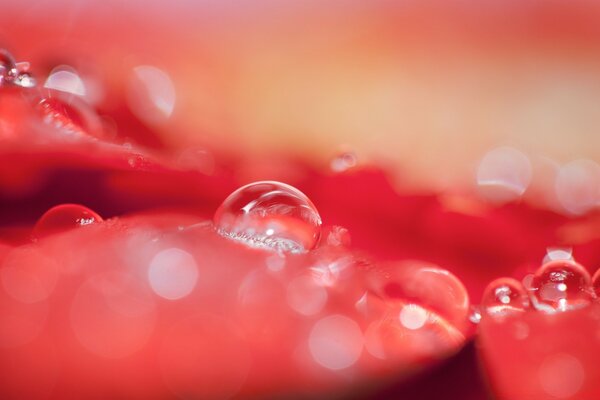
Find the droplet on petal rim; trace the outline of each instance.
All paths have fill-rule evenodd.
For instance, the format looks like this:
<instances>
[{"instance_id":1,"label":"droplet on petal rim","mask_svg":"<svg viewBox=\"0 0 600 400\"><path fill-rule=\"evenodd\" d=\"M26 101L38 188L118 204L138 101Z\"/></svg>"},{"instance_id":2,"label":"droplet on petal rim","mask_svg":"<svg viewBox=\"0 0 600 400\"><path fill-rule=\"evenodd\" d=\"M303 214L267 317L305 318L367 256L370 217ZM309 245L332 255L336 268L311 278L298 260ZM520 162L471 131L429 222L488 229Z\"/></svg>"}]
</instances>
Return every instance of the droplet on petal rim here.
<instances>
[{"instance_id":1,"label":"droplet on petal rim","mask_svg":"<svg viewBox=\"0 0 600 400\"><path fill-rule=\"evenodd\" d=\"M453 325L460 331L467 327L470 308L470 303L467 291L461 281L448 271L426 263L416 262L403 262L390 265L380 270L371 271L367 276L368 283L375 293L386 301L393 302L399 300L403 302L421 305Z\"/></svg>"},{"instance_id":2,"label":"droplet on petal rim","mask_svg":"<svg viewBox=\"0 0 600 400\"><path fill-rule=\"evenodd\" d=\"M590 276L587 270L579 264L570 260L555 260L540 267L533 276L529 290L531 301L534 307L539 310L550 313L580 308L589 305L593 297L593 290Z\"/></svg>"},{"instance_id":3,"label":"droplet on petal rim","mask_svg":"<svg viewBox=\"0 0 600 400\"><path fill-rule=\"evenodd\" d=\"M272 181L261 181L244 186L237 190L227 197L215 213L214 222L217 231L223 236L243 243L251 247L260 248L283 252L302 253L312 249L317 245L321 231L321 219L317 210L308 197L294 187L283 183Z\"/></svg>"},{"instance_id":4,"label":"droplet on petal rim","mask_svg":"<svg viewBox=\"0 0 600 400\"><path fill-rule=\"evenodd\" d=\"M516 280L511 278L499 278L490 283L485 290L482 300L482 307L488 315L495 316L504 316L525 311L529 304L527 294L522 284Z\"/></svg>"},{"instance_id":5,"label":"droplet on petal rim","mask_svg":"<svg viewBox=\"0 0 600 400\"><path fill-rule=\"evenodd\" d=\"M552 261L559 260L573 260L573 249L570 247L548 247L547 252L543 260L542 265Z\"/></svg>"},{"instance_id":6,"label":"droplet on petal rim","mask_svg":"<svg viewBox=\"0 0 600 400\"><path fill-rule=\"evenodd\" d=\"M33 229L33 235L37 238L79 227L97 223L104 220L97 213L82 205L76 204L61 204L50 209L40 217Z\"/></svg>"}]
</instances>

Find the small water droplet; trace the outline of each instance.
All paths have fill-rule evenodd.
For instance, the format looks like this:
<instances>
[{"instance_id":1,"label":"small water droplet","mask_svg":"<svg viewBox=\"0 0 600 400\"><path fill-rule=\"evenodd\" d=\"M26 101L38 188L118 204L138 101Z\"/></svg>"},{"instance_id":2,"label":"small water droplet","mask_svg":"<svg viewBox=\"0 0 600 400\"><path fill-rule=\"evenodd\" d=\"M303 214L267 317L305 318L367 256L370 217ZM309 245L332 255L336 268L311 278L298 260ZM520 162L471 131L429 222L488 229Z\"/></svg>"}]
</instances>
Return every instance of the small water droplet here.
<instances>
[{"instance_id":1,"label":"small water droplet","mask_svg":"<svg viewBox=\"0 0 600 400\"><path fill-rule=\"evenodd\" d=\"M16 63L12 55L5 50L0 49L0 86L11 84L17 86L28 88L34 87L36 85L36 81L29 72L30 64L27 62L22 62Z\"/></svg>"},{"instance_id":2,"label":"small water droplet","mask_svg":"<svg viewBox=\"0 0 600 400\"><path fill-rule=\"evenodd\" d=\"M482 317L481 314L479 307L471 307L471 311L469 315L469 319L472 323L476 324L480 323Z\"/></svg>"},{"instance_id":3,"label":"small water droplet","mask_svg":"<svg viewBox=\"0 0 600 400\"><path fill-rule=\"evenodd\" d=\"M347 229L343 227L339 226L333 226L329 229L329 233L327 235L327 244L331 246L343 246L348 247L351 242L351 238L349 233Z\"/></svg>"},{"instance_id":4,"label":"small water droplet","mask_svg":"<svg viewBox=\"0 0 600 400\"><path fill-rule=\"evenodd\" d=\"M525 290L522 284L516 280L511 278L500 278L493 281L489 284L484 292L482 303L482 307L488 315L497 316L502 316L525 311L529 304L528 298Z\"/></svg>"},{"instance_id":5,"label":"small water droplet","mask_svg":"<svg viewBox=\"0 0 600 400\"><path fill-rule=\"evenodd\" d=\"M63 204L51 208L39 218L33 230L34 237L41 237L82 226L93 224L103 220L97 213L84 206L76 204Z\"/></svg>"},{"instance_id":6,"label":"small water droplet","mask_svg":"<svg viewBox=\"0 0 600 400\"><path fill-rule=\"evenodd\" d=\"M536 309L550 313L554 312L580 308L588 305L593 297L591 281L590 275L584 267L570 260L557 260L546 264L539 268L534 275L529 290L532 303Z\"/></svg>"},{"instance_id":7,"label":"small water droplet","mask_svg":"<svg viewBox=\"0 0 600 400\"><path fill-rule=\"evenodd\" d=\"M321 226L321 219L315 207L309 199L297 189L287 184L273 181L260 181L241 187L228 196L215 213L214 222L217 230L222 236L242 242L249 246L283 252L300 253L313 249L317 244L320 236Z\"/></svg>"},{"instance_id":8,"label":"small water droplet","mask_svg":"<svg viewBox=\"0 0 600 400\"><path fill-rule=\"evenodd\" d=\"M548 247L547 252L543 260L542 264L545 264L551 261L558 260L573 260L573 251L571 247Z\"/></svg>"}]
</instances>

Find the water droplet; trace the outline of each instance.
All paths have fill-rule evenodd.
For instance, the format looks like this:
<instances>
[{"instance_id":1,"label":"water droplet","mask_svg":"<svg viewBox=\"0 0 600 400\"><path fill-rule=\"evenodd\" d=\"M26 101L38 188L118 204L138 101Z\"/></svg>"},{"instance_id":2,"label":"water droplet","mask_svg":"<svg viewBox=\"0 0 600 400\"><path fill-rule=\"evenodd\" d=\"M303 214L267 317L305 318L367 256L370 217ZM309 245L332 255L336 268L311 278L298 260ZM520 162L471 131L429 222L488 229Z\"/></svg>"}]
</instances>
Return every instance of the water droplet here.
<instances>
[{"instance_id":1,"label":"water droplet","mask_svg":"<svg viewBox=\"0 0 600 400\"><path fill-rule=\"evenodd\" d=\"M28 72L30 65L28 62L15 62L14 58L6 51L0 49L0 86L8 84L29 88L35 86L36 82L32 75Z\"/></svg>"},{"instance_id":2,"label":"water droplet","mask_svg":"<svg viewBox=\"0 0 600 400\"><path fill-rule=\"evenodd\" d=\"M57 90L82 97L86 96L86 89L83 81L74 69L64 64L53 69L44 84L45 88Z\"/></svg>"},{"instance_id":3,"label":"water droplet","mask_svg":"<svg viewBox=\"0 0 600 400\"><path fill-rule=\"evenodd\" d=\"M41 237L82 226L93 224L103 220L98 214L83 205L73 204L63 204L51 208L39 218L33 230L34 237Z\"/></svg>"},{"instance_id":4,"label":"water droplet","mask_svg":"<svg viewBox=\"0 0 600 400\"><path fill-rule=\"evenodd\" d=\"M0 86L5 84L9 84L18 76L18 72L15 61L11 54L4 50L0 50Z\"/></svg>"},{"instance_id":5,"label":"water droplet","mask_svg":"<svg viewBox=\"0 0 600 400\"><path fill-rule=\"evenodd\" d=\"M330 167L333 172L342 172L347 170L356 166L358 161L356 155L352 152L345 152L340 154L331 160Z\"/></svg>"},{"instance_id":6,"label":"water droplet","mask_svg":"<svg viewBox=\"0 0 600 400\"><path fill-rule=\"evenodd\" d=\"M521 283L514 279L510 278L500 278L493 281L487 286L482 299L482 307L488 315L497 316L502 316L525 311L528 306L529 301L526 292Z\"/></svg>"},{"instance_id":7,"label":"water droplet","mask_svg":"<svg viewBox=\"0 0 600 400\"><path fill-rule=\"evenodd\" d=\"M453 325L460 330L468 325L468 320L470 309L470 305L467 292L461 281L448 271L428 264L416 262L407 262L392 265L386 269L373 272L369 274L368 279L374 291L387 302L391 304L398 302L417 304L422 307L437 315L439 319L443 319Z\"/></svg>"},{"instance_id":8,"label":"water droplet","mask_svg":"<svg viewBox=\"0 0 600 400\"><path fill-rule=\"evenodd\" d=\"M329 230L329 232L326 237L327 237L327 244L331 246L343 246L348 247L351 242L351 238L349 233L347 229L343 227L339 226L332 226Z\"/></svg>"},{"instance_id":9,"label":"water droplet","mask_svg":"<svg viewBox=\"0 0 600 400\"><path fill-rule=\"evenodd\" d=\"M581 308L589 304L593 296L590 275L584 267L570 260L557 260L544 265L536 271L531 282L530 293L531 300L535 308L542 311L549 312L565 311L571 309Z\"/></svg>"},{"instance_id":10,"label":"water droplet","mask_svg":"<svg viewBox=\"0 0 600 400\"><path fill-rule=\"evenodd\" d=\"M481 318L482 318L480 309L478 308L480 307L472 307L469 315L469 319L472 323L477 324L481 322Z\"/></svg>"},{"instance_id":11,"label":"water droplet","mask_svg":"<svg viewBox=\"0 0 600 400\"><path fill-rule=\"evenodd\" d=\"M573 251L571 247L548 247L547 252L543 260L542 264L545 264L551 261L558 260L573 260Z\"/></svg>"},{"instance_id":12,"label":"water droplet","mask_svg":"<svg viewBox=\"0 0 600 400\"><path fill-rule=\"evenodd\" d=\"M313 249L317 244L320 236L321 226L321 219L314 205L303 193L293 187L283 183L272 181L261 181L244 186L237 190L227 197L215 213L214 220L217 231L225 237L242 242L249 246L283 252L300 253Z\"/></svg>"}]
</instances>

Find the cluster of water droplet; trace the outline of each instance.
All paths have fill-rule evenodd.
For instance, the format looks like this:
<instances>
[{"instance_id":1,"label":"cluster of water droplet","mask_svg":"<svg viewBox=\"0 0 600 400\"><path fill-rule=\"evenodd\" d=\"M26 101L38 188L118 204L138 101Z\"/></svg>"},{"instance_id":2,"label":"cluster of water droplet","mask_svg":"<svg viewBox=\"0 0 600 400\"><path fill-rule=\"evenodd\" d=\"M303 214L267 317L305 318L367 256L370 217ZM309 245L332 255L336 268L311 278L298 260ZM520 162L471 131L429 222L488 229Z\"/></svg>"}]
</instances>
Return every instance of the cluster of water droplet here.
<instances>
[{"instance_id":1,"label":"cluster of water droplet","mask_svg":"<svg viewBox=\"0 0 600 400\"><path fill-rule=\"evenodd\" d=\"M600 270L596 272L592 279L587 269L570 258L552 258L555 256L547 256L543 265L533 274L528 275L520 282L511 278L500 278L491 282L485 290L481 304L482 311L489 316L501 317L512 315L530 310L535 310L547 313L553 313L579 309L587 306L598 297L598 288L600 284ZM561 250L561 254L568 254Z\"/></svg>"}]
</instances>

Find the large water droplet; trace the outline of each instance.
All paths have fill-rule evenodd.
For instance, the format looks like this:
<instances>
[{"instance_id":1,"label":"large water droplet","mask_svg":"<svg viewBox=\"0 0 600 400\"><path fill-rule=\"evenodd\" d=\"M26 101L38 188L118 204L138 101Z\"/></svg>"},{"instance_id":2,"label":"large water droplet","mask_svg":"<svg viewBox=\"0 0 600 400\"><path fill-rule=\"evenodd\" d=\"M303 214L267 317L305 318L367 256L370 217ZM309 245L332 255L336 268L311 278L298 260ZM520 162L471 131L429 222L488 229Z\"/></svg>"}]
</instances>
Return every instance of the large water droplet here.
<instances>
[{"instance_id":1,"label":"large water droplet","mask_svg":"<svg viewBox=\"0 0 600 400\"><path fill-rule=\"evenodd\" d=\"M590 275L584 267L570 260L556 260L544 265L536 271L531 281L530 291L532 303L536 309L547 312L554 312L580 308L588 305L593 297L591 281Z\"/></svg>"},{"instance_id":2,"label":"large water droplet","mask_svg":"<svg viewBox=\"0 0 600 400\"><path fill-rule=\"evenodd\" d=\"M33 230L34 236L41 237L82 226L89 225L104 220L97 213L84 206L76 204L63 204L51 208L39 218Z\"/></svg>"},{"instance_id":3,"label":"large water droplet","mask_svg":"<svg viewBox=\"0 0 600 400\"><path fill-rule=\"evenodd\" d=\"M303 193L291 186L283 183L272 181L262 181L243 186L227 197L215 213L214 220L217 231L224 236L242 242L251 247L263 248L281 252L301 253L314 248L317 244L320 236L321 226L321 219L314 205Z\"/></svg>"},{"instance_id":4,"label":"large water droplet","mask_svg":"<svg viewBox=\"0 0 600 400\"><path fill-rule=\"evenodd\" d=\"M511 278L500 278L493 281L487 286L482 299L482 306L486 313L493 316L502 316L525 311L529 303L526 292L522 284L516 280Z\"/></svg>"}]
</instances>

